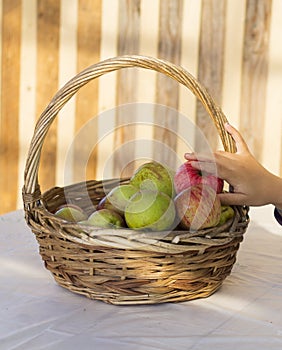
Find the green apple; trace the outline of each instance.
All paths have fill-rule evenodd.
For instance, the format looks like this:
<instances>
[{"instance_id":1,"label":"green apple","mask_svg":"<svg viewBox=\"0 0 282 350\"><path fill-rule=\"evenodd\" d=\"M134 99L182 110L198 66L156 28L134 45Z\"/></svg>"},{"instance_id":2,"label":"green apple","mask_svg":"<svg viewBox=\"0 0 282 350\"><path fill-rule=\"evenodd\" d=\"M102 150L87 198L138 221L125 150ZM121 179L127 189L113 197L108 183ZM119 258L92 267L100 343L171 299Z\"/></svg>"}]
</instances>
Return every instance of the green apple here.
<instances>
[{"instance_id":1,"label":"green apple","mask_svg":"<svg viewBox=\"0 0 282 350\"><path fill-rule=\"evenodd\" d=\"M233 208L231 206L227 206L221 205L221 212L219 221L218 226L220 226L224 224L225 222L234 217L235 213Z\"/></svg>"},{"instance_id":2,"label":"green apple","mask_svg":"<svg viewBox=\"0 0 282 350\"><path fill-rule=\"evenodd\" d=\"M156 191L145 190L141 190L131 197L128 204L125 209L125 220L129 228L139 230L162 231L166 230L171 229L174 223L176 213L174 203L172 199L166 194L162 192Z\"/></svg>"},{"instance_id":3,"label":"green apple","mask_svg":"<svg viewBox=\"0 0 282 350\"><path fill-rule=\"evenodd\" d=\"M130 184L123 184L115 187L100 201L97 207L97 210L104 209L108 209L116 211L118 213L123 216L125 208L128 203L129 200L138 190L139 189Z\"/></svg>"},{"instance_id":4,"label":"green apple","mask_svg":"<svg viewBox=\"0 0 282 350\"><path fill-rule=\"evenodd\" d=\"M84 224L97 227L106 228L120 228L125 226L124 220L117 212L107 209L101 209L92 213L86 221L82 221L81 223Z\"/></svg>"},{"instance_id":5,"label":"green apple","mask_svg":"<svg viewBox=\"0 0 282 350\"><path fill-rule=\"evenodd\" d=\"M173 182L174 174L172 170L159 163L154 161L143 164L139 167L132 176L130 180L130 184L140 189L144 189L154 191L159 191L164 193L172 197L174 194L174 187Z\"/></svg>"},{"instance_id":6,"label":"green apple","mask_svg":"<svg viewBox=\"0 0 282 350\"><path fill-rule=\"evenodd\" d=\"M67 221L74 222L78 222L84 220L88 219L87 218L86 214L83 211L79 206L72 204L67 204L62 206L55 212L55 216L59 217Z\"/></svg>"}]
</instances>

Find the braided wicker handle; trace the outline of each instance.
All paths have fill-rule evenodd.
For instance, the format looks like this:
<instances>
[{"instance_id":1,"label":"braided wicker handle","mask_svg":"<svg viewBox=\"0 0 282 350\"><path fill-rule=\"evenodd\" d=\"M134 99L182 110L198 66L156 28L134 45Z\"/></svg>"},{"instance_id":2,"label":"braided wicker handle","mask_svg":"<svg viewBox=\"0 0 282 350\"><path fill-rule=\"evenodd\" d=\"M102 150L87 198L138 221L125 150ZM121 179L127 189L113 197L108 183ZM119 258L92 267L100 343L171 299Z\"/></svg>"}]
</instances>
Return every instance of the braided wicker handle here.
<instances>
[{"instance_id":1,"label":"braided wicker handle","mask_svg":"<svg viewBox=\"0 0 282 350\"><path fill-rule=\"evenodd\" d=\"M135 67L149 69L167 75L188 88L200 100L213 121L220 135L224 149L230 152L235 152L236 150L234 142L231 136L225 131L224 124L227 120L220 107L216 105L214 101L207 91L194 77L181 67L166 61L150 57L133 55L134 56L121 56L105 60L91 66L79 73L57 92L41 115L35 127L34 133L27 158L24 176L23 198L25 206L34 205L40 198L41 194L38 182L38 174L41 151L45 137L53 121L58 113L70 98L83 86L92 80L107 73L124 68Z\"/></svg>"}]
</instances>

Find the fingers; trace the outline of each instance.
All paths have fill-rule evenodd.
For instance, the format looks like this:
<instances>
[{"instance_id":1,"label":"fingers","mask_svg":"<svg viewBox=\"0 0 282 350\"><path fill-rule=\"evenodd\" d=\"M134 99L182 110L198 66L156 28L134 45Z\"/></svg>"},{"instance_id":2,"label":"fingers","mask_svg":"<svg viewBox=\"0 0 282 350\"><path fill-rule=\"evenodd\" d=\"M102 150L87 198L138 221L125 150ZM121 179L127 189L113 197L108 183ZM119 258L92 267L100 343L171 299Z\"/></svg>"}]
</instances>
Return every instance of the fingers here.
<instances>
[{"instance_id":1,"label":"fingers","mask_svg":"<svg viewBox=\"0 0 282 350\"><path fill-rule=\"evenodd\" d=\"M200 161L191 161L190 163L192 167L199 170L204 173L216 175L217 176L218 174L217 167L215 163L216 162Z\"/></svg>"},{"instance_id":2,"label":"fingers","mask_svg":"<svg viewBox=\"0 0 282 350\"><path fill-rule=\"evenodd\" d=\"M212 159L212 155L199 154L195 153L185 153L184 156L185 159L189 161L204 161L202 162L214 161L214 159Z\"/></svg>"},{"instance_id":3,"label":"fingers","mask_svg":"<svg viewBox=\"0 0 282 350\"><path fill-rule=\"evenodd\" d=\"M228 123L227 123L224 125L227 132L231 135L234 140L236 144L237 149L237 153L242 153L246 151L248 151L248 147L245 141L242 136L237 129L236 129Z\"/></svg>"},{"instance_id":4,"label":"fingers","mask_svg":"<svg viewBox=\"0 0 282 350\"><path fill-rule=\"evenodd\" d=\"M216 157L215 157L211 155L198 154L192 153L187 153L186 152L185 157L191 165L194 168L204 173L211 174L215 176L221 177L218 173L218 169Z\"/></svg>"},{"instance_id":5,"label":"fingers","mask_svg":"<svg viewBox=\"0 0 282 350\"><path fill-rule=\"evenodd\" d=\"M186 153L185 157L191 164L195 168L203 172L213 174L225 180L231 185L237 184L243 182L242 174L244 173L244 169L248 166L248 162L252 159L250 156L251 155L247 145L240 133L234 127L227 123L226 122L225 127L227 131L232 137L236 143L237 151L236 153L232 153L220 150L210 154Z\"/></svg>"},{"instance_id":6,"label":"fingers","mask_svg":"<svg viewBox=\"0 0 282 350\"><path fill-rule=\"evenodd\" d=\"M223 151L218 151L211 155L207 155L191 153L186 153L185 158L191 163L192 167L204 172L212 174L217 174L218 177L228 180L232 171L233 165L233 159L237 156L231 153Z\"/></svg>"},{"instance_id":7,"label":"fingers","mask_svg":"<svg viewBox=\"0 0 282 350\"><path fill-rule=\"evenodd\" d=\"M193 153L185 153L184 156L185 159L188 160L192 161L193 160L197 160L197 158L195 154Z\"/></svg>"}]
</instances>

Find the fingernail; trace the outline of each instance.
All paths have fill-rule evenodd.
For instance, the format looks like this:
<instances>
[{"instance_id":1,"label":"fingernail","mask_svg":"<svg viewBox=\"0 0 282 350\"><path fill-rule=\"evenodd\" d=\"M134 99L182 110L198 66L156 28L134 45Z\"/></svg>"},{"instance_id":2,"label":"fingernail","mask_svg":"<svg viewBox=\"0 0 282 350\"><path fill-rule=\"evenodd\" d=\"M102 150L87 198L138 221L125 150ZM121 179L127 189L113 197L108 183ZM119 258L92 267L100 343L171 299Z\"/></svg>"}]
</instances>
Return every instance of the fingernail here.
<instances>
[{"instance_id":1,"label":"fingernail","mask_svg":"<svg viewBox=\"0 0 282 350\"><path fill-rule=\"evenodd\" d=\"M224 125L224 126L227 131L231 130L229 129L232 128L231 124L228 122L227 121Z\"/></svg>"}]
</instances>

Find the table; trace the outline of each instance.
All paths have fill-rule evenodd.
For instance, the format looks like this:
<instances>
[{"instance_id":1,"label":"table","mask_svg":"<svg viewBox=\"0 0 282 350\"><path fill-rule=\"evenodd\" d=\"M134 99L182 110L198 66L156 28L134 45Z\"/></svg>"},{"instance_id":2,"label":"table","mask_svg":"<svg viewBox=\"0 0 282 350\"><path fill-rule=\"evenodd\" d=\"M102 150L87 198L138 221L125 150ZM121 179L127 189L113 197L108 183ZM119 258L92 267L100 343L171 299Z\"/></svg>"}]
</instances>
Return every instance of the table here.
<instances>
[{"instance_id":1,"label":"table","mask_svg":"<svg viewBox=\"0 0 282 350\"><path fill-rule=\"evenodd\" d=\"M209 298L180 303L171 303L156 305L130 306L118 306L110 305L75 294L57 285L49 271L44 268L35 238L24 221L23 211L19 210L0 216L0 350L37 350L43 349L54 350L74 349L85 350L158 350L190 349L197 350L239 350L282 349L282 229L273 217L273 207L267 206L262 208L252 208L250 212L251 222L239 251L237 261L230 276L226 279L221 289Z\"/></svg>"}]
</instances>

